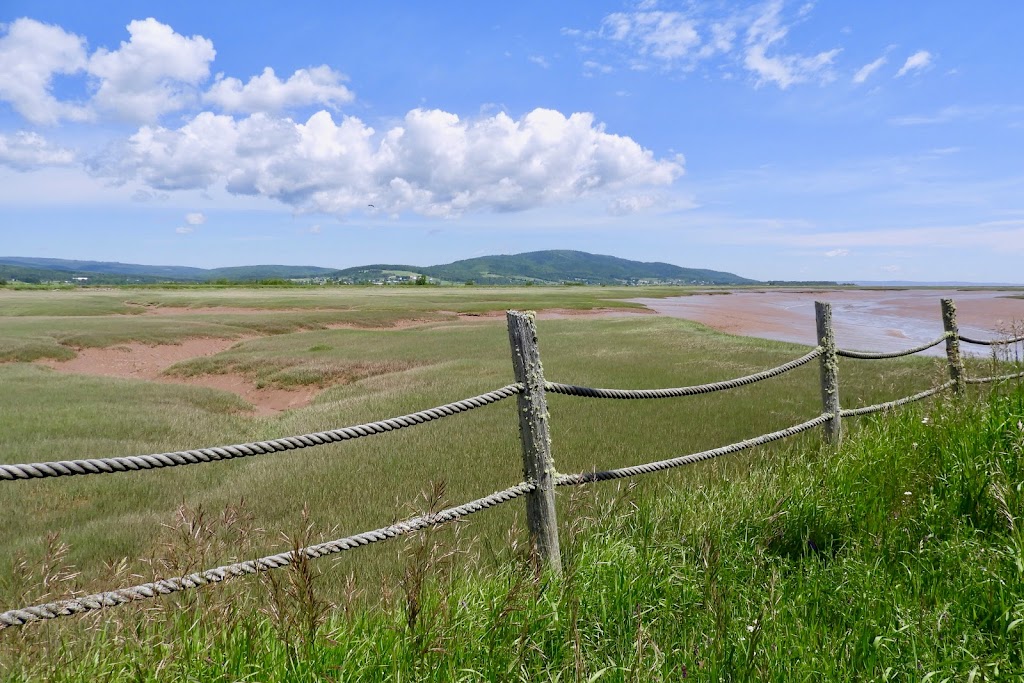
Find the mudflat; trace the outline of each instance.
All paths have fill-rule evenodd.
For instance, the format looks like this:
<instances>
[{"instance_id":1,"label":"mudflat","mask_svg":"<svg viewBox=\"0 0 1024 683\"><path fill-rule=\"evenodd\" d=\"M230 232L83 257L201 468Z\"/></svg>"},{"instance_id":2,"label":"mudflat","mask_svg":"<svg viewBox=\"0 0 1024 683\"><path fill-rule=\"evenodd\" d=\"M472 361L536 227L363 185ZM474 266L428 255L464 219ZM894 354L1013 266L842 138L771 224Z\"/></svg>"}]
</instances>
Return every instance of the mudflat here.
<instances>
[{"instance_id":1,"label":"mudflat","mask_svg":"<svg viewBox=\"0 0 1024 683\"><path fill-rule=\"evenodd\" d=\"M825 301L832 304L837 343L842 348L872 351L894 351L928 342L943 334L940 300L948 297L956 302L960 333L985 340L1007 335L1024 321L1024 300L1014 296L1024 296L1020 290L890 289L831 290L782 289L728 291L658 299L650 298L632 299L661 315L692 320L723 332L812 345L816 343L814 301ZM978 355L989 355L989 347L963 344L963 352ZM941 345L924 353L931 355L943 355L945 348Z\"/></svg>"}]
</instances>

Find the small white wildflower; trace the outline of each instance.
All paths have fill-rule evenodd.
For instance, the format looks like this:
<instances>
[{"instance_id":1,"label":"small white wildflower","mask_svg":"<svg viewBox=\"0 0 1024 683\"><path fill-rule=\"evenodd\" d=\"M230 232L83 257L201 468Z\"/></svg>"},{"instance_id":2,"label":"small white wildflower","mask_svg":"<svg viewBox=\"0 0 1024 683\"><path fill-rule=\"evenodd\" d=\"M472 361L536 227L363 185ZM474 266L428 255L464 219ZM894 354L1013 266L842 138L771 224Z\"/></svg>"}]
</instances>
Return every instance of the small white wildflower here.
<instances>
[{"instance_id":1,"label":"small white wildflower","mask_svg":"<svg viewBox=\"0 0 1024 683\"><path fill-rule=\"evenodd\" d=\"M911 496L912 494L912 492L910 491L905 491L904 494L906 496Z\"/></svg>"},{"instance_id":2,"label":"small white wildflower","mask_svg":"<svg viewBox=\"0 0 1024 683\"><path fill-rule=\"evenodd\" d=\"M924 416L926 417L923 417L921 422L926 425L930 423L930 419L928 416Z\"/></svg>"}]
</instances>

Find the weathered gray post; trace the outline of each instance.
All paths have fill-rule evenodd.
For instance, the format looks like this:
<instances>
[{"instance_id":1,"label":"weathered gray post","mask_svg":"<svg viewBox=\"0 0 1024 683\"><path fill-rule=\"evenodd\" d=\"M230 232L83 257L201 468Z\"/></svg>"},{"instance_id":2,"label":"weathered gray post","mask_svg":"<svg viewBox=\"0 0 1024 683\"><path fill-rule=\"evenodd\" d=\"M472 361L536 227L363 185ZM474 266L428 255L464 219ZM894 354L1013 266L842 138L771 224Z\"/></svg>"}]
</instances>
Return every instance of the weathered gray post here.
<instances>
[{"instance_id":1,"label":"weathered gray post","mask_svg":"<svg viewBox=\"0 0 1024 683\"><path fill-rule=\"evenodd\" d=\"M825 439L830 443L838 443L841 438L841 424L838 381L838 359L832 322L831 305L825 302L815 302L816 323L818 343L824 351L820 357L820 377L823 412L830 413L834 416L824 424Z\"/></svg>"},{"instance_id":2,"label":"weathered gray post","mask_svg":"<svg viewBox=\"0 0 1024 683\"><path fill-rule=\"evenodd\" d=\"M516 380L525 388L517 397L525 479L536 483L538 487L526 495L527 523L535 553L542 566L547 567L556 574L561 574L561 565L554 492L555 467L551 452L544 378L537 340L537 334L533 312L511 311L507 312L508 330Z\"/></svg>"},{"instance_id":3,"label":"weathered gray post","mask_svg":"<svg viewBox=\"0 0 1024 683\"><path fill-rule=\"evenodd\" d=\"M943 324L946 335L946 349L950 379L953 383L953 390L955 395L961 395L964 390L964 367L960 351L955 302L951 299L942 299L941 304Z\"/></svg>"}]
</instances>

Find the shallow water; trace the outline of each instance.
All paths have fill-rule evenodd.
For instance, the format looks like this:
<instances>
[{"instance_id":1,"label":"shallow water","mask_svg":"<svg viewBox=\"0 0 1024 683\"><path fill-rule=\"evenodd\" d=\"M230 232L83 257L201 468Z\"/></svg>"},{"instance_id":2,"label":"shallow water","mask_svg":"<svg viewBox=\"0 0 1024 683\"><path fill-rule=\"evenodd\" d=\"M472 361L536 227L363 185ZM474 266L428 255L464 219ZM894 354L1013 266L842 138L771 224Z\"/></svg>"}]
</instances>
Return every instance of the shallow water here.
<instances>
[{"instance_id":1,"label":"shallow water","mask_svg":"<svg viewBox=\"0 0 1024 683\"><path fill-rule=\"evenodd\" d=\"M814 301L831 302L837 344L840 348L867 351L892 352L933 341L943 333L940 303L941 298L953 298L957 306L960 334L982 339L1005 337L1015 324L1019 327L1024 318L1024 300L1007 297L1021 294L1020 290L957 290L907 289L903 290L843 290L837 291L787 290L745 291L655 299L633 299L661 315L689 319L729 333L814 345L816 341ZM962 353L985 356L991 355L991 347L961 343ZM944 343L921 353L940 357L946 353Z\"/></svg>"}]
</instances>

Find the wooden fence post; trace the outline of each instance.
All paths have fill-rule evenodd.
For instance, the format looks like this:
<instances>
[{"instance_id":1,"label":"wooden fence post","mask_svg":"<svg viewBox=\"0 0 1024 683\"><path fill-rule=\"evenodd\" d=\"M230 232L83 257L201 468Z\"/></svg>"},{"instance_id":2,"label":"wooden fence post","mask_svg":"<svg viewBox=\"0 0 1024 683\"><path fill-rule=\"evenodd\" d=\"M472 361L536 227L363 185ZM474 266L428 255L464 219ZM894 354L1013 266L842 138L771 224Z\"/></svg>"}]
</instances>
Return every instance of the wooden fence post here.
<instances>
[{"instance_id":1,"label":"wooden fence post","mask_svg":"<svg viewBox=\"0 0 1024 683\"><path fill-rule=\"evenodd\" d=\"M509 310L506 315L516 381L525 387L517 396L517 400L525 479L536 483L538 487L526 495L527 524L535 553L542 567L546 567L557 575L562 574L554 493L555 470L548 428L548 412L545 394L545 382L540 358L534 314Z\"/></svg>"},{"instance_id":2,"label":"wooden fence post","mask_svg":"<svg viewBox=\"0 0 1024 683\"><path fill-rule=\"evenodd\" d=\"M838 359L832 322L831 305L825 302L815 302L816 323L818 343L824 351L820 357L820 378L823 412L830 413L834 416L824 424L824 431L827 442L836 444L840 441L842 428L841 424L838 379Z\"/></svg>"},{"instance_id":3,"label":"wooden fence post","mask_svg":"<svg viewBox=\"0 0 1024 683\"><path fill-rule=\"evenodd\" d=\"M941 304L943 324L946 335L946 349L950 379L953 383L953 390L955 395L962 395L964 390L964 369L962 357L960 351L955 302L951 299L942 299Z\"/></svg>"}]
</instances>

